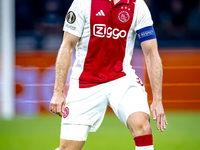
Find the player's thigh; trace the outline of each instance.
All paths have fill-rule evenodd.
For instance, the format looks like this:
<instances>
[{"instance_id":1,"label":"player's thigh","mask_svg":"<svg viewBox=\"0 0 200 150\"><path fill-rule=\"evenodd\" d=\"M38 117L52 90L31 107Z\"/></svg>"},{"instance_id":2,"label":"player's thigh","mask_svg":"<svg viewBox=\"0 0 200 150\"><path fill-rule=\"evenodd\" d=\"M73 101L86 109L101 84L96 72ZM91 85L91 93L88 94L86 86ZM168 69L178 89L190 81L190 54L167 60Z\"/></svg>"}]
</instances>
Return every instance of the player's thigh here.
<instances>
[{"instance_id":1,"label":"player's thigh","mask_svg":"<svg viewBox=\"0 0 200 150\"><path fill-rule=\"evenodd\" d=\"M62 139L60 141L60 146L59 150L81 150L83 147L85 143L85 141L75 141Z\"/></svg>"},{"instance_id":2,"label":"player's thigh","mask_svg":"<svg viewBox=\"0 0 200 150\"><path fill-rule=\"evenodd\" d=\"M89 131L94 132L98 129L102 122L106 111L107 105L107 99L104 90L103 86L96 86L96 87L80 89L78 88L72 90L77 92L75 93L77 94L71 93L68 95L65 110L62 118L61 127L61 134L60 138L65 140L78 141L86 141L87 137Z\"/></svg>"},{"instance_id":3,"label":"player's thigh","mask_svg":"<svg viewBox=\"0 0 200 150\"><path fill-rule=\"evenodd\" d=\"M104 87L103 85L99 85L94 87L88 88L73 88L73 86L69 89L73 89L68 92L70 92L67 97L66 104L66 110L67 108L66 114L64 111L64 113L61 124L64 125L68 124L69 125L86 125L91 127L90 131L96 131L100 125L103 119L104 115L106 111L108 101L105 92Z\"/></svg>"},{"instance_id":4,"label":"player's thigh","mask_svg":"<svg viewBox=\"0 0 200 150\"><path fill-rule=\"evenodd\" d=\"M86 141L88 134L91 128L91 126L78 124L61 124L61 128L60 139L72 141Z\"/></svg>"},{"instance_id":5,"label":"player's thigh","mask_svg":"<svg viewBox=\"0 0 200 150\"><path fill-rule=\"evenodd\" d=\"M127 120L131 114L138 112L143 112L149 115L150 115L150 112L148 103L147 98L147 94L143 86L135 80L133 79L125 78L123 82L111 95L109 101L110 105L117 116L126 126L127 124Z\"/></svg>"}]
</instances>

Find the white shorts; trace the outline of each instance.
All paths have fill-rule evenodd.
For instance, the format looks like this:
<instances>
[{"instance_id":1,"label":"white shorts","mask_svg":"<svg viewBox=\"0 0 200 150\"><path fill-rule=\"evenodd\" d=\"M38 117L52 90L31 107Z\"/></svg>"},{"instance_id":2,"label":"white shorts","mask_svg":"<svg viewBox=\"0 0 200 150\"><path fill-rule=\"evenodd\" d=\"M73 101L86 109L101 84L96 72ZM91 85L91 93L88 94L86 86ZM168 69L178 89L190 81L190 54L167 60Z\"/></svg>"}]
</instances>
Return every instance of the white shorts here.
<instances>
[{"instance_id":1,"label":"white shorts","mask_svg":"<svg viewBox=\"0 0 200 150\"><path fill-rule=\"evenodd\" d=\"M147 94L143 85L142 84L140 79L135 74L130 74L115 80L92 87L88 88L79 88L78 83L71 81L66 102L66 107L68 107L68 113L66 118L66 114L62 119L61 128L61 139L80 141L85 141L87 137L89 131L94 132L98 129L102 122L108 105L112 108L117 117L121 120L121 122L127 125L127 120L130 115L135 112L141 111L146 113L150 115L149 107L147 100Z\"/></svg>"}]
</instances>

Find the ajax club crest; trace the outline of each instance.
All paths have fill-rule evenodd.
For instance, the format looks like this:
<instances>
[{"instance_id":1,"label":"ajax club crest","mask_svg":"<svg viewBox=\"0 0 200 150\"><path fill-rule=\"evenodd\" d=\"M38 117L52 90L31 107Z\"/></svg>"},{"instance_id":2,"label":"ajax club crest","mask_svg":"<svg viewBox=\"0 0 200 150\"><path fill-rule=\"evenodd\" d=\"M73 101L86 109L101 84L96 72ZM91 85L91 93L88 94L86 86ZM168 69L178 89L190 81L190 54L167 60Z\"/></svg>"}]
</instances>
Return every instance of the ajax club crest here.
<instances>
[{"instance_id":1,"label":"ajax club crest","mask_svg":"<svg viewBox=\"0 0 200 150\"><path fill-rule=\"evenodd\" d=\"M130 18L130 17L129 13L125 11L121 11L118 16L118 18L122 23L126 23Z\"/></svg>"},{"instance_id":2,"label":"ajax club crest","mask_svg":"<svg viewBox=\"0 0 200 150\"><path fill-rule=\"evenodd\" d=\"M63 115L63 118L67 118L67 117L69 114L69 108L67 107L65 107Z\"/></svg>"}]
</instances>

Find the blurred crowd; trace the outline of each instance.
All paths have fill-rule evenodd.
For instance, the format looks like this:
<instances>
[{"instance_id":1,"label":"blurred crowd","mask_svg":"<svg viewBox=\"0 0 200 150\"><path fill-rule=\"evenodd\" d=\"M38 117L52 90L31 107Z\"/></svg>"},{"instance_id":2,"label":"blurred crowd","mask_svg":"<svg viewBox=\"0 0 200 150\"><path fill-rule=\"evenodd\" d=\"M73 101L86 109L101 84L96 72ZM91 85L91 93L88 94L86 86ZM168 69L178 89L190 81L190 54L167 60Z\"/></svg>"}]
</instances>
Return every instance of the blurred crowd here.
<instances>
[{"instance_id":1,"label":"blurred crowd","mask_svg":"<svg viewBox=\"0 0 200 150\"><path fill-rule=\"evenodd\" d=\"M16 46L18 50L31 50L35 49L52 50L57 50L61 44L63 31L62 30L63 25L66 13L71 4L73 0L16 0ZM181 46L200 47L200 0L145 0L151 12L154 23L154 27L160 46L168 46L166 47L175 46Z\"/></svg>"},{"instance_id":2,"label":"blurred crowd","mask_svg":"<svg viewBox=\"0 0 200 150\"><path fill-rule=\"evenodd\" d=\"M157 31L157 35L160 40L200 40L200 0L145 0L149 7L151 11L154 22L154 26Z\"/></svg>"}]
</instances>

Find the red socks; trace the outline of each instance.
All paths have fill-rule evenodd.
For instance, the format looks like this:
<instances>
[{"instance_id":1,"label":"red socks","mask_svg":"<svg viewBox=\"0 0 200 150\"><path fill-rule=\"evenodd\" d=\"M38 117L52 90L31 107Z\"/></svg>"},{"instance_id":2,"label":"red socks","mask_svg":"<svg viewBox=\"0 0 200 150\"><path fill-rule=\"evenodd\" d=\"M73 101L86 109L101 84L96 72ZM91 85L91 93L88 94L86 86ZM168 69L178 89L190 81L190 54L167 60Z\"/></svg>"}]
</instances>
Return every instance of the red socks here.
<instances>
[{"instance_id":1,"label":"red socks","mask_svg":"<svg viewBox=\"0 0 200 150\"><path fill-rule=\"evenodd\" d=\"M153 138L152 134L148 134L150 135L146 135L135 137L134 139L136 147L137 146L149 146L153 145Z\"/></svg>"}]
</instances>

